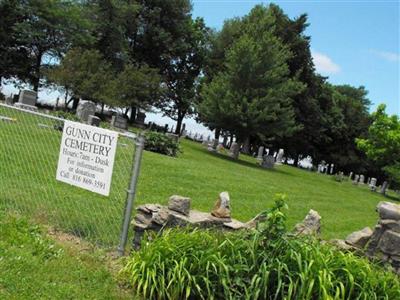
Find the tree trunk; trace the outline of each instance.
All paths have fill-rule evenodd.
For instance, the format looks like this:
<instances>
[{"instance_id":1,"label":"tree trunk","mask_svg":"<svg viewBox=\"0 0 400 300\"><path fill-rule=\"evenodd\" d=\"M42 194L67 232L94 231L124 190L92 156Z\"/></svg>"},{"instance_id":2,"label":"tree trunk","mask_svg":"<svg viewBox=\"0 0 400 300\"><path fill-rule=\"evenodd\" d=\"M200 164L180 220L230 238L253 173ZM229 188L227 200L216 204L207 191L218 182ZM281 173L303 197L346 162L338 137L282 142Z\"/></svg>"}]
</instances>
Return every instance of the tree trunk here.
<instances>
[{"instance_id":1,"label":"tree trunk","mask_svg":"<svg viewBox=\"0 0 400 300\"><path fill-rule=\"evenodd\" d=\"M179 135L180 137L181 133L181 130L182 124L184 117L184 113L180 112L178 112L177 123L176 122L175 134Z\"/></svg>"},{"instance_id":2,"label":"tree trunk","mask_svg":"<svg viewBox=\"0 0 400 300\"><path fill-rule=\"evenodd\" d=\"M127 118L128 118L128 113L130 109L131 108L125 108L125 111L123 115Z\"/></svg>"},{"instance_id":3,"label":"tree trunk","mask_svg":"<svg viewBox=\"0 0 400 300\"><path fill-rule=\"evenodd\" d=\"M77 109L79 102L80 101L78 97L73 97L73 99L72 110L76 111L75 110Z\"/></svg>"},{"instance_id":4,"label":"tree trunk","mask_svg":"<svg viewBox=\"0 0 400 300\"><path fill-rule=\"evenodd\" d=\"M103 116L104 112L104 107L105 105L102 101L101 106L101 116Z\"/></svg>"},{"instance_id":5,"label":"tree trunk","mask_svg":"<svg viewBox=\"0 0 400 300\"><path fill-rule=\"evenodd\" d=\"M216 128L215 131L215 137L214 135L215 140L219 141L221 129L220 128Z\"/></svg>"},{"instance_id":6,"label":"tree trunk","mask_svg":"<svg viewBox=\"0 0 400 300\"><path fill-rule=\"evenodd\" d=\"M42 54L43 53L39 52L36 58L36 61L34 69L35 75L33 79L32 86L33 84L33 90L36 92L38 92L40 81L41 73L40 71L42 58Z\"/></svg>"},{"instance_id":7,"label":"tree trunk","mask_svg":"<svg viewBox=\"0 0 400 300\"><path fill-rule=\"evenodd\" d=\"M233 143L233 134L230 135L229 144L228 146L230 149Z\"/></svg>"},{"instance_id":8,"label":"tree trunk","mask_svg":"<svg viewBox=\"0 0 400 300\"><path fill-rule=\"evenodd\" d=\"M226 134L224 134L223 139L223 144L224 148L226 148L228 143L228 135Z\"/></svg>"},{"instance_id":9,"label":"tree trunk","mask_svg":"<svg viewBox=\"0 0 400 300\"><path fill-rule=\"evenodd\" d=\"M134 123L135 119L136 119L136 115L137 109L135 106L131 106L131 114L129 120L129 121L131 124Z\"/></svg>"},{"instance_id":10,"label":"tree trunk","mask_svg":"<svg viewBox=\"0 0 400 300\"><path fill-rule=\"evenodd\" d=\"M243 153L248 154L250 153L250 137L248 136L244 139L243 146Z\"/></svg>"},{"instance_id":11,"label":"tree trunk","mask_svg":"<svg viewBox=\"0 0 400 300\"><path fill-rule=\"evenodd\" d=\"M293 166L297 167L298 165L299 160L299 156L297 155L296 154L293 164Z\"/></svg>"}]
</instances>

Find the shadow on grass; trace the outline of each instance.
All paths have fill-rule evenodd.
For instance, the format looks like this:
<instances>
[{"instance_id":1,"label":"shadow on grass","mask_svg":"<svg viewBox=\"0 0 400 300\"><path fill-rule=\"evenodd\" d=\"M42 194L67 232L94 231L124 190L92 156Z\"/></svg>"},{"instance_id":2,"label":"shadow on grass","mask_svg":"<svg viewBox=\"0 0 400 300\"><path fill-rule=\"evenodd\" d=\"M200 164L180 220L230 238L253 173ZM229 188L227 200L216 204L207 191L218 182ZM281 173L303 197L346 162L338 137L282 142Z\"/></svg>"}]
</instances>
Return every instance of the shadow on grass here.
<instances>
[{"instance_id":1,"label":"shadow on grass","mask_svg":"<svg viewBox=\"0 0 400 300\"><path fill-rule=\"evenodd\" d=\"M253 163L243 160L240 159L236 160L224 154L209 151L205 149L194 147L193 150L198 151L210 156L211 156L227 161L246 167L266 172L271 172L288 175L288 176L292 176L294 175L290 173L280 169L272 168L274 169L269 169L263 168L259 166L255 163ZM245 154L240 154L243 155Z\"/></svg>"},{"instance_id":2,"label":"shadow on grass","mask_svg":"<svg viewBox=\"0 0 400 300\"><path fill-rule=\"evenodd\" d=\"M400 202L400 197L392 195L386 195L385 198L390 199L392 201Z\"/></svg>"}]
</instances>

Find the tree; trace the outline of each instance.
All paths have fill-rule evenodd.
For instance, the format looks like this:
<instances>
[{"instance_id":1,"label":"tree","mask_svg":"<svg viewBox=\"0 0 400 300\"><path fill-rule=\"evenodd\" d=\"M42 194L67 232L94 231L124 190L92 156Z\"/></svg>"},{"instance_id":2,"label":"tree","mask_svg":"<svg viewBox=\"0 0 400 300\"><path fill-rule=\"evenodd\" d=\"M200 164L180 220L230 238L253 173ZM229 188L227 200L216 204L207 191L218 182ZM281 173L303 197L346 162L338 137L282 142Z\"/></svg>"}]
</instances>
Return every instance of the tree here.
<instances>
[{"instance_id":1,"label":"tree","mask_svg":"<svg viewBox=\"0 0 400 300\"><path fill-rule=\"evenodd\" d=\"M16 35L14 26L23 18L23 10L22 12L19 5L20 0L5 0L0 2L0 58L1 56L0 65L0 86L3 79L10 79L14 77L18 77L24 79L29 72L29 53L20 44L16 39Z\"/></svg>"},{"instance_id":2,"label":"tree","mask_svg":"<svg viewBox=\"0 0 400 300\"><path fill-rule=\"evenodd\" d=\"M123 71L116 75L114 79L109 81L103 100L107 103L114 106L148 110L160 96L163 91L161 84L161 77L158 73L158 69L151 68L146 65L140 66L126 65ZM131 110L131 120L132 122L135 114Z\"/></svg>"},{"instance_id":3,"label":"tree","mask_svg":"<svg viewBox=\"0 0 400 300\"><path fill-rule=\"evenodd\" d=\"M200 112L210 125L222 128L234 133L239 140L244 143L244 152L249 152L250 137L257 136L264 140L278 137L289 136L298 128L294 120L294 112L292 106L293 96L299 93L303 88L302 84L294 79L289 78L289 71L287 63L292 54L273 33L272 29L273 19L268 15L259 16L259 9L253 9L250 14L242 20L242 28L240 36L236 38L225 54L224 70L213 77L212 81L202 87L202 101L199 105Z\"/></svg>"},{"instance_id":4,"label":"tree","mask_svg":"<svg viewBox=\"0 0 400 300\"><path fill-rule=\"evenodd\" d=\"M108 86L107 82L112 81L115 77L111 65L107 63L99 52L95 50L84 50L80 48L76 48L69 51L62 60L60 64L46 73L50 81L65 88L66 92L66 108L68 104L67 99L69 93L73 102L73 109L76 109L78 102L80 98L85 99L92 100L96 102L101 101L105 101L109 98L104 97L109 93L107 90Z\"/></svg>"},{"instance_id":5,"label":"tree","mask_svg":"<svg viewBox=\"0 0 400 300\"><path fill-rule=\"evenodd\" d=\"M194 105L197 95L198 77L203 67L206 53L206 38L207 30L202 19L198 19L194 20L188 19L186 24L187 28L185 35L181 37L180 46L170 58L170 62L165 70L164 77L166 85L166 90L162 97L162 101L159 106L166 115L177 122L175 130L175 134L180 134L182 122L185 117L194 114Z\"/></svg>"},{"instance_id":6,"label":"tree","mask_svg":"<svg viewBox=\"0 0 400 300\"><path fill-rule=\"evenodd\" d=\"M382 103L372 115L372 123L368 130L368 136L365 138L358 138L356 141L358 148L366 153L367 157L380 167L385 172L389 179L393 184L400 185L400 121L397 115L388 116L385 111L386 106Z\"/></svg>"},{"instance_id":7,"label":"tree","mask_svg":"<svg viewBox=\"0 0 400 300\"><path fill-rule=\"evenodd\" d=\"M20 79L26 81L32 85L34 90L38 91L42 74L42 68L51 65L54 59L57 61L69 48L73 43L77 44L88 38L86 31L87 26L86 19L81 17L81 6L71 1L65 0L32 0L30 1L18 1L14 3L19 14L17 20L12 26L12 38L15 42L15 49L17 53L21 52L26 54L26 60L27 68L23 72L16 72ZM15 63L16 57L9 63Z\"/></svg>"}]
</instances>

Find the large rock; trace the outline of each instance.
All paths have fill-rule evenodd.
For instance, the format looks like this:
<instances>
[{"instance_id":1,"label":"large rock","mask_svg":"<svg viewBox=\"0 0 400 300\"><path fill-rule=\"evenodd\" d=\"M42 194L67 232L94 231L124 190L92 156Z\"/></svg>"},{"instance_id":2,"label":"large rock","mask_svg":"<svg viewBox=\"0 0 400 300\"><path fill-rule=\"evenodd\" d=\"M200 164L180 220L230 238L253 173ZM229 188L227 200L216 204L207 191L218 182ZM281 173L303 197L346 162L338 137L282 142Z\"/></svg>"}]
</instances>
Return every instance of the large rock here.
<instances>
[{"instance_id":1,"label":"large rock","mask_svg":"<svg viewBox=\"0 0 400 300\"><path fill-rule=\"evenodd\" d=\"M383 228L399 233L400 233L400 221L393 220L387 219L382 219L384 220L380 220L379 223Z\"/></svg>"},{"instance_id":2,"label":"large rock","mask_svg":"<svg viewBox=\"0 0 400 300\"><path fill-rule=\"evenodd\" d=\"M189 213L191 205L191 199L187 197L183 197L178 195L174 195L169 198L168 209L169 207L169 209L183 214L187 216L189 215Z\"/></svg>"},{"instance_id":3,"label":"large rock","mask_svg":"<svg viewBox=\"0 0 400 300\"><path fill-rule=\"evenodd\" d=\"M370 239L373 233L373 232L369 227L365 227L364 229L352 233L346 237L345 242L348 244L358 248L364 248Z\"/></svg>"},{"instance_id":4,"label":"large rock","mask_svg":"<svg viewBox=\"0 0 400 300\"><path fill-rule=\"evenodd\" d=\"M321 226L321 216L315 211L311 209L310 210L304 219L301 223L296 224L295 228L295 232L299 234L309 235L316 234L320 234Z\"/></svg>"},{"instance_id":5,"label":"large rock","mask_svg":"<svg viewBox=\"0 0 400 300\"><path fill-rule=\"evenodd\" d=\"M228 192L220 192L219 197L216 202L214 208L210 214L218 218L229 218L231 217L230 204L230 198Z\"/></svg>"},{"instance_id":6,"label":"large rock","mask_svg":"<svg viewBox=\"0 0 400 300\"><path fill-rule=\"evenodd\" d=\"M379 214L381 219L387 219L396 220L400 220L400 205L389 202L380 202L377 207L377 210Z\"/></svg>"},{"instance_id":7,"label":"large rock","mask_svg":"<svg viewBox=\"0 0 400 300\"><path fill-rule=\"evenodd\" d=\"M376 253L379 242L384 231L384 228L380 225L379 224L375 226L372 236L371 236L367 246L367 253L366 251L367 256L371 257Z\"/></svg>"},{"instance_id":8,"label":"large rock","mask_svg":"<svg viewBox=\"0 0 400 300\"><path fill-rule=\"evenodd\" d=\"M391 255L400 255L400 233L394 232L390 230L386 230L382 235L378 245L379 248L383 253Z\"/></svg>"},{"instance_id":9,"label":"large rock","mask_svg":"<svg viewBox=\"0 0 400 300\"><path fill-rule=\"evenodd\" d=\"M354 251L357 249L352 246L346 243L344 240L340 239L333 239L329 241L329 243L340 250L349 251Z\"/></svg>"}]
</instances>

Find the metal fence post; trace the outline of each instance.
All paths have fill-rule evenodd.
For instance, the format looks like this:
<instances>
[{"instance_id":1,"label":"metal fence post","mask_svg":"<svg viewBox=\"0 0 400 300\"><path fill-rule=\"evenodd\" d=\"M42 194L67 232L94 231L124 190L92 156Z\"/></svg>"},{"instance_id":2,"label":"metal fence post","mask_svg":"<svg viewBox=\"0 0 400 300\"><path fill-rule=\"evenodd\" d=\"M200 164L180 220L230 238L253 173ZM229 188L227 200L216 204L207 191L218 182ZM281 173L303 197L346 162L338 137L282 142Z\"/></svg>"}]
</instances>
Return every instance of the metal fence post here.
<instances>
[{"instance_id":1,"label":"metal fence post","mask_svg":"<svg viewBox=\"0 0 400 300\"><path fill-rule=\"evenodd\" d=\"M144 147L144 138L140 133L136 140L136 145L133 164L132 169L131 178L128 190L127 191L127 197L125 207L121 232L120 243L118 247L118 252L120 256L123 256L124 254L128 236L134 199L135 197L138 178L140 169L142 154Z\"/></svg>"}]
</instances>

